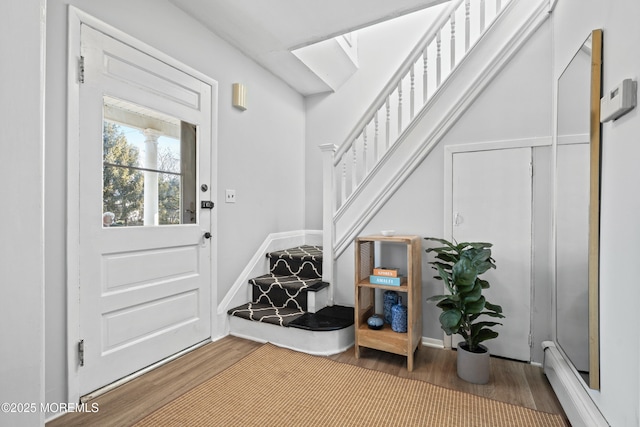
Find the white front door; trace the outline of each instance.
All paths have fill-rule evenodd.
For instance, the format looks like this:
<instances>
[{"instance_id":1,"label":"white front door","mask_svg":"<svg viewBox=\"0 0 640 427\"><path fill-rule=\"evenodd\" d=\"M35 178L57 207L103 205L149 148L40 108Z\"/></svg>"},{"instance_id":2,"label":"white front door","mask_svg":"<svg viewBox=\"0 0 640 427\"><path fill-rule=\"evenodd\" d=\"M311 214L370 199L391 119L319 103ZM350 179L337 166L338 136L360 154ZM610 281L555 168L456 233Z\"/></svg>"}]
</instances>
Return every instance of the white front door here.
<instances>
[{"instance_id":1,"label":"white front door","mask_svg":"<svg viewBox=\"0 0 640 427\"><path fill-rule=\"evenodd\" d=\"M532 181L530 169L532 154L531 147L496 150L454 153L452 171L452 222L453 238L459 242L468 241L479 241L493 243L492 256L496 261L497 268L489 270L482 277L491 284L484 294L489 302L502 306L505 319L499 319L504 325L494 327L500 337L486 342L492 355L527 361L531 360L529 342L531 307L531 251Z\"/></svg>"},{"instance_id":2,"label":"white front door","mask_svg":"<svg viewBox=\"0 0 640 427\"><path fill-rule=\"evenodd\" d=\"M80 395L86 394L211 337L211 236L204 237L212 228L211 208L201 207L201 202L210 200L215 189L211 188L212 87L192 76L83 24L81 28L81 50L84 61L84 82L80 84L79 175L79 294L80 298L79 331L84 350L79 375Z\"/></svg>"}]
</instances>

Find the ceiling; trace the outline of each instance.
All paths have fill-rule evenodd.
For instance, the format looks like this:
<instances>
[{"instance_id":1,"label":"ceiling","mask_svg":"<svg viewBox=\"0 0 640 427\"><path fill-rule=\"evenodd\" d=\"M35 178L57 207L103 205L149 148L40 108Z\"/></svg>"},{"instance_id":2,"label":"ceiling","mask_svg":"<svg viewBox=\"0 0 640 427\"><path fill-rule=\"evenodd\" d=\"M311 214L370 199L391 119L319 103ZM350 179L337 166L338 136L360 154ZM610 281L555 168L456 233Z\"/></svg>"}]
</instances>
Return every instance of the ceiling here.
<instances>
[{"instance_id":1,"label":"ceiling","mask_svg":"<svg viewBox=\"0 0 640 427\"><path fill-rule=\"evenodd\" d=\"M200 22L213 32L281 78L296 90L304 95L323 92L327 90L326 84L291 53L291 50L428 7L448 1L445 0L245 0L168 0Z\"/></svg>"}]
</instances>

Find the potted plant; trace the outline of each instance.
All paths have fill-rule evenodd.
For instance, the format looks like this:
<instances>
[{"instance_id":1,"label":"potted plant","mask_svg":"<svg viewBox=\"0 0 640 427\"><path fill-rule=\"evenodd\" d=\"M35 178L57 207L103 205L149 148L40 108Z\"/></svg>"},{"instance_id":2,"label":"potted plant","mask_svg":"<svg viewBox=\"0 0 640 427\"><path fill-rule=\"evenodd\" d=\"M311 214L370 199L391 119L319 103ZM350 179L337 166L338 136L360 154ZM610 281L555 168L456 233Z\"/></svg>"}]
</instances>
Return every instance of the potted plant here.
<instances>
[{"instance_id":1,"label":"potted plant","mask_svg":"<svg viewBox=\"0 0 640 427\"><path fill-rule=\"evenodd\" d=\"M467 381L480 384L487 383L489 378L489 351L481 342L498 337L498 333L490 328L502 324L495 321L482 320L481 316L504 318L501 306L489 303L481 293L490 286L489 282L478 277L495 266L491 253L492 244L478 242L452 243L443 239L429 237L424 240L435 241L445 246L425 249L427 253L436 252L436 260L430 263L438 272L436 279L443 281L449 294L431 296L427 301L436 302L442 312L439 318L442 328L447 335L460 334L465 340L458 346L457 365L458 376Z\"/></svg>"}]
</instances>

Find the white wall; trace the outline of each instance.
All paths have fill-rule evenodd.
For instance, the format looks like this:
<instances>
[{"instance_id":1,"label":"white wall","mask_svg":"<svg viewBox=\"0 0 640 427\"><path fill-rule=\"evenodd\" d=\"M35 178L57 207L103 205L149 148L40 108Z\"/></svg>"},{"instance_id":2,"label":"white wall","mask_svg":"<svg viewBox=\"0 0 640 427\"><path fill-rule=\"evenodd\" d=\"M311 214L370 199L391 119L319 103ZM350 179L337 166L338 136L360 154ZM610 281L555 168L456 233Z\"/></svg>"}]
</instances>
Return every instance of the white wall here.
<instances>
[{"instance_id":1,"label":"white wall","mask_svg":"<svg viewBox=\"0 0 640 427\"><path fill-rule=\"evenodd\" d=\"M636 329L640 288L635 268L640 252L637 239L640 234L638 215L640 204L637 189L640 184L640 169L637 165L640 154L640 114L637 108L615 122L603 125L600 255L600 366L601 390L590 394L609 423L614 426L640 426L640 336ZM603 28L603 91L609 91L625 78L640 79L640 57L637 53L640 42L640 27L637 22L640 15L640 3L635 0L563 0L558 2L553 16L554 28L554 79L558 78L562 70L592 29Z\"/></svg>"},{"instance_id":2,"label":"white wall","mask_svg":"<svg viewBox=\"0 0 640 427\"><path fill-rule=\"evenodd\" d=\"M384 229L394 229L398 232L423 236L443 237L444 232L444 184L444 146L448 145L544 137L551 139L552 127L552 99L551 60L549 53L551 45L551 26L548 21L534 35L469 109L441 142L360 234L374 234ZM534 342L532 357L535 362L542 362L542 351L539 343L551 337L550 307L551 303L551 285L549 269L552 194L550 177L551 147L534 148L534 184L533 219L534 223L533 256L535 299L532 303L533 316L532 329ZM438 319L440 312L434 305L426 302L426 297L442 292L441 283L432 278L436 274L427 263L428 259L423 253L423 336L438 340L444 338ZM353 247L349 247L338 260L338 289L335 296L338 301L353 302L352 282L353 272Z\"/></svg>"},{"instance_id":3,"label":"white wall","mask_svg":"<svg viewBox=\"0 0 640 427\"><path fill-rule=\"evenodd\" d=\"M66 260L65 256L66 192L66 87L67 5L71 4L217 81L219 85L218 150L212 165L217 169L218 188L214 189L217 199L218 221L218 270L215 274L219 301L224 296L265 238L270 233L302 229L304 221L304 136L305 122L303 97L288 86L165 0L112 0L107 3L85 0L49 0L47 18L47 97L46 216L46 399L50 402L66 402L67 394L66 351ZM242 112L231 107L231 87L234 82L244 83L248 89L248 110ZM236 189L238 201L234 204L224 204L224 189Z\"/></svg>"},{"instance_id":4,"label":"white wall","mask_svg":"<svg viewBox=\"0 0 640 427\"><path fill-rule=\"evenodd\" d=\"M0 128L0 159L2 163L0 170L0 204L4 210L0 228L0 402L3 406L0 416L0 425L41 425L44 419L39 406L44 396L44 212L43 195L44 124L44 38L45 24L42 18L46 2L42 0L6 0L0 3L0 114L2 124ZM26 411L6 413L4 402L19 405L34 403L36 407L28 406ZM21 410L20 406L9 406L8 410Z\"/></svg>"}]
</instances>

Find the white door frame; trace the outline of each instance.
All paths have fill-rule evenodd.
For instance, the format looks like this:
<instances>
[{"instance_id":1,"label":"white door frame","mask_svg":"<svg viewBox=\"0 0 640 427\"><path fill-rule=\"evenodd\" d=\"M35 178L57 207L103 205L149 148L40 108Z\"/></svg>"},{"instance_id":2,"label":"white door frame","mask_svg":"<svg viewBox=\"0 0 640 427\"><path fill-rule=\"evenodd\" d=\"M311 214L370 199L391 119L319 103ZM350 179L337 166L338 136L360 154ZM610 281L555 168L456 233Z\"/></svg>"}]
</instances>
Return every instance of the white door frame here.
<instances>
[{"instance_id":1,"label":"white door frame","mask_svg":"<svg viewBox=\"0 0 640 427\"><path fill-rule=\"evenodd\" d=\"M80 32L81 24L85 24L210 85L212 89L211 98L211 171L209 180L211 189L211 198L216 207L211 211L211 223L209 227L214 238L211 239L211 300L210 304L211 316L211 335L215 336L219 335L216 315L217 299L217 237L217 176L217 147L218 111L217 107L218 83L211 78L189 67L158 50L97 19L73 6L69 6L68 19L69 30L68 35L67 114L67 251L67 358L68 402L78 402L80 398L78 349L80 316L79 291L79 212L80 194L79 171L80 160L79 155L79 105L80 101L79 64L81 41Z\"/></svg>"},{"instance_id":2,"label":"white door frame","mask_svg":"<svg viewBox=\"0 0 640 427\"><path fill-rule=\"evenodd\" d=\"M443 226L444 238L451 241L453 234L452 222L449 220L453 215L453 162L454 154L458 153L484 151L509 149L514 148L529 148L547 146L552 146L552 137L540 137L538 138L532 138L513 140L505 140L453 145L448 145L444 147L444 204L444 222ZM443 331L443 343L445 348L452 348L452 336L446 335ZM534 284L532 281L531 286L532 308L533 306L533 292ZM533 319L531 319L531 325L533 325Z\"/></svg>"}]
</instances>

